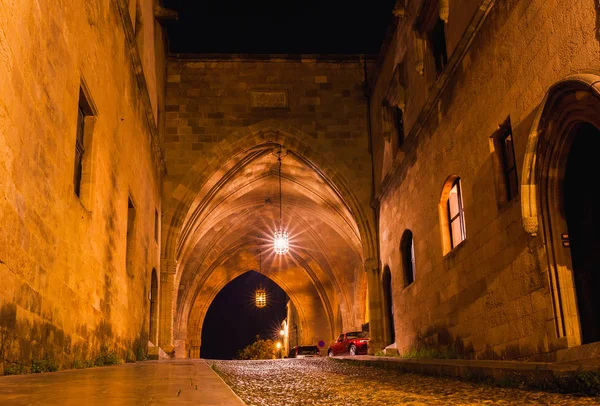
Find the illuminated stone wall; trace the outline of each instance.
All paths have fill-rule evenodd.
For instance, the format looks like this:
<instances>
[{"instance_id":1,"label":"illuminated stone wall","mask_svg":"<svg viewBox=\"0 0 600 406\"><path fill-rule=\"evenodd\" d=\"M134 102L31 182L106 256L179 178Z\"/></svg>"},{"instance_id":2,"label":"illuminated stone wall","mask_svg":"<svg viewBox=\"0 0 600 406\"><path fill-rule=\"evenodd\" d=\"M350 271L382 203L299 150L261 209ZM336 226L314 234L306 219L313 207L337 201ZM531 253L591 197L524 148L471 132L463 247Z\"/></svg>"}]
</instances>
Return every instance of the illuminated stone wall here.
<instances>
[{"instance_id":1,"label":"illuminated stone wall","mask_svg":"<svg viewBox=\"0 0 600 406\"><path fill-rule=\"evenodd\" d=\"M185 354L185 344L199 339L204 313L220 288L238 274L256 268L256 246L269 244L271 224L276 224L279 204L276 159L270 152L279 143L292 152L283 160L284 219L293 231L292 253L274 259L271 250L264 249L270 257L263 270L287 292L298 311L301 343L311 343L315 340L329 341L343 329L357 329L363 324L366 295L363 257L375 254L374 212L371 206L371 162L368 137L367 104L364 94L365 69L373 64L357 56L283 56L279 57L207 55L169 60L167 75L165 150L168 171L163 187L163 256L176 262L177 270L172 282L166 281L164 291L174 292L174 314L162 315L167 320L173 317L176 354Z\"/></svg>"},{"instance_id":2,"label":"illuminated stone wall","mask_svg":"<svg viewBox=\"0 0 600 406\"><path fill-rule=\"evenodd\" d=\"M422 1L409 2L379 65L380 71L372 102L376 190L379 208L380 261L391 269L397 347L401 351L420 346L455 347L466 356L509 359L556 358L556 350L573 345L558 337L543 236L528 235L522 223L521 202L523 192L506 203L500 192L503 180L492 137L509 116L512 125L518 175L521 180L526 148L536 113L551 86L569 75L598 69L599 42L597 4L591 0L567 0L476 1L449 2L450 7L446 29L448 60L447 67L436 76L431 48L424 35L415 35L415 20L417 29L427 8L421 9ZM439 206L444 183L451 174L461 177L467 240L448 253L444 252ZM404 90L404 141L400 146L394 135L385 139L381 101L386 99L397 67ZM400 252L400 241L407 228L415 235L416 281L407 287Z\"/></svg>"},{"instance_id":3,"label":"illuminated stone wall","mask_svg":"<svg viewBox=\"0 0 600 406\"><path fill-rule=\"evenodd\" d=\"M103 345L123 359L141 349L145 351L148 339L150 274L153 268L159 268L159 240L155 240L155 212L160 213L160 176L162 157L158 149L157 115L163 96L155 90L164 86L164 53L160 42L155 55L155 30L159 29L153 18L153 1L137 1L142 6L130 17L126 0L96 1L47 0L10 2L2 0L0 6L0 187L0 372L27 372L34 360L51 359L61 368L70 368L77 362L93 360ZM79 198L74 191L74 164L80 84L84 83L95 114L85 120L82 191ZM126 267L128 196L135 203L135 218L130 239L130 256Z\"/></svg>"}]
</instances>

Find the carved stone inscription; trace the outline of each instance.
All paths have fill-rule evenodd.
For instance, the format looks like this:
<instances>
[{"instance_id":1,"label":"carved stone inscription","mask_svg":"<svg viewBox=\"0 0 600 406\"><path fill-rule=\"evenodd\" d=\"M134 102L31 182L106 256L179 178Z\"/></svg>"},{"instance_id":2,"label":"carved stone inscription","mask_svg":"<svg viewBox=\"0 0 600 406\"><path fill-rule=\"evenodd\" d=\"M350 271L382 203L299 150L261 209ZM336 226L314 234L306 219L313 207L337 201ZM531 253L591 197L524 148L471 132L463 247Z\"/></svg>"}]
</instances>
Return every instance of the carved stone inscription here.
<instances>
[{"instance_id":1,"label":"carved stone inscription","mask_svg":"<svg viewBox=\"0 0 600 406\"><path fill-rule=\"evenodd\" d=\"M251 91L251 106L254 108L284 108L288 107L288 99L286 91L259 91Z\"/></svg>"}]
</instances>

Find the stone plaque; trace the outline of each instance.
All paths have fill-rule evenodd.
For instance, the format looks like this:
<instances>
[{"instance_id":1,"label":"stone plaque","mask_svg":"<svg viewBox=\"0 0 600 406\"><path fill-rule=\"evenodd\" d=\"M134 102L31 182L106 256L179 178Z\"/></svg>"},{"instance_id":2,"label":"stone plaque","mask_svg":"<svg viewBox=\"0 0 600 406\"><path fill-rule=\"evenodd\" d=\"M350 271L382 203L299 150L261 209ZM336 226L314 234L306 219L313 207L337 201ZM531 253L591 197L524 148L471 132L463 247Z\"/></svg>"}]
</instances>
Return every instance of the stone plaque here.
<instances>
[{"instance_id":1,"label":"stone plaque","mask_svg":"<svg viewBox=\"0 0 600 406\"><path fill-rule=\"evenodd\" d=\"M288 101L287 92L283 90L268 91L258 90L253 90L251 93L251 108L288 108Z\"/></svg>"}]
</instances>

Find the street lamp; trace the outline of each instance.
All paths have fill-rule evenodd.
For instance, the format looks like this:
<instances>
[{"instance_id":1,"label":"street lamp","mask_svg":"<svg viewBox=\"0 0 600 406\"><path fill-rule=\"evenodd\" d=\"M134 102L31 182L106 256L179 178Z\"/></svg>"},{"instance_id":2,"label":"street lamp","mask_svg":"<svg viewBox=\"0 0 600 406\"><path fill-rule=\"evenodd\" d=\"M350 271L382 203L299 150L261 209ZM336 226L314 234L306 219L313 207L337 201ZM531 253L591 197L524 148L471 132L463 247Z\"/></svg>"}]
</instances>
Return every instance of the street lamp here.
<instances>
[{"instance_id":1,"label":"street lamp","mask_svg":"<svg viewBox=\"0 0 600 406\"><path fill-rule=\"evenodd\" d=\"M279 353L279 358L281 358L281 349L282 345L281 342L278 341L276 344L276 347Z\"/></svg>"}]
</instances>

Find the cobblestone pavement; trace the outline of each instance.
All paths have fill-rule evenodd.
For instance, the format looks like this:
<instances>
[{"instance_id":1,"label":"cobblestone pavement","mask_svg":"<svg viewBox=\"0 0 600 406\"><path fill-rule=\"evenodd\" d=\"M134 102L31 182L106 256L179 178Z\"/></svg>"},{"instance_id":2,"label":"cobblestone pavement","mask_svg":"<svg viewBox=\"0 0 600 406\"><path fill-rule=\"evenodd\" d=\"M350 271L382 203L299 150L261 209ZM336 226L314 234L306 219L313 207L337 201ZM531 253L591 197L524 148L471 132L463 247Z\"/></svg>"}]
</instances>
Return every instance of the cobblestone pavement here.
<instances>
[{"instance_id":1,"label":"cobblestone pavement","mask_svg":"<svg viewBox=\"0 0 600 406\"><path fill-rule=\"evenodd\" d=\"M552 393L528 391L512 388L501 388L483 384L470 383L449 379L437 378L366 366L350 365L325 358L314 358L310 359L291 359L256 361L225 361L207 360L226 382L247 404L276 406L283 405L397 405L401 404L422 405L480 405L484 404L503 405L599 405L600 400L596 398L580 397Z\"/></svg>"}]
</instances>

